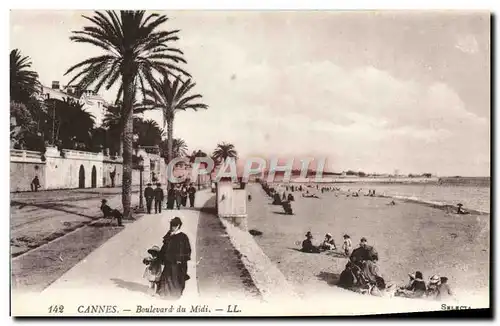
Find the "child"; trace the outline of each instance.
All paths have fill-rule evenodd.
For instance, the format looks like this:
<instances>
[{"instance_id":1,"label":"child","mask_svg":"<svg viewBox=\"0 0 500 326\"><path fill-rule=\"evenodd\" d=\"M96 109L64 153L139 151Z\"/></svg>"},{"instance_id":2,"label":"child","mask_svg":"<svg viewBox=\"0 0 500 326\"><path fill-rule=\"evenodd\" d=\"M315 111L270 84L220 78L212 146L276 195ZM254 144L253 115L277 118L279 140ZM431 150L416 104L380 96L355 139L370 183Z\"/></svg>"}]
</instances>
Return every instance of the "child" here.
<instances>
[{"instance_id":1,"label":"child","mask_svg":"<svg viewBox=\"0 0 500 326\"><path fill-rule=\"evenodd\" d=\"M344 252L344 254L348 257L350 256L352 249L352 243L349 235L346 234L343 236L344 240L342 248Z\"/></svg>"},{"instance_id":2,"label":"child","mask_svg":"<svg viewBox=\"0 0 500 326\"><path fill-rule=\"evenodd\" d=\"M158 246L154 246L147 251L151 255L148 257L143 259L143 263L147 266L144 272L143 277L147 279L150 283L150 288L154 293L155 291L162 272L162 267L161 262L159 258L160 249Z\"/></svg>"}]
</instances>

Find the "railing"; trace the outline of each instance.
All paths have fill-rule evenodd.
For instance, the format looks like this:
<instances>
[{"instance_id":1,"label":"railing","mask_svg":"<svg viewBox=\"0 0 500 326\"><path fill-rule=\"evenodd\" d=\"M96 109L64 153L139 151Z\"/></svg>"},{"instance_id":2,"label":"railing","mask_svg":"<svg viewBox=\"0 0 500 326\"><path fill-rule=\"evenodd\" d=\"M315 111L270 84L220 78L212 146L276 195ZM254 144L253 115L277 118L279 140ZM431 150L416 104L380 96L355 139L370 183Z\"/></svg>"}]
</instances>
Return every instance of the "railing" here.
<instances>
[{"instance_id":1,"label":"railing","mask_svg":"<svg viewBox=\"0 0 500 326\"><path fill-rule=\"evenodd\" d=\"M10 152L11 157L31 158L36 159L40 159L42 154L41 152L35 151L21 150L15 149L11 149Z\"/></svg>"},{"instance_id":2,"label":"railing","mask_svg":"<svg viewBox=\"0 0 500 326\"><path fill-rule=\"evenodd\" d=\"M87 156L96 157L96 158L102 156L102 153L98 153L82 151L66 149L61 150L66 154L69 154L73 156L84 157L89 157Z\"/></svg>"}]
</instances>

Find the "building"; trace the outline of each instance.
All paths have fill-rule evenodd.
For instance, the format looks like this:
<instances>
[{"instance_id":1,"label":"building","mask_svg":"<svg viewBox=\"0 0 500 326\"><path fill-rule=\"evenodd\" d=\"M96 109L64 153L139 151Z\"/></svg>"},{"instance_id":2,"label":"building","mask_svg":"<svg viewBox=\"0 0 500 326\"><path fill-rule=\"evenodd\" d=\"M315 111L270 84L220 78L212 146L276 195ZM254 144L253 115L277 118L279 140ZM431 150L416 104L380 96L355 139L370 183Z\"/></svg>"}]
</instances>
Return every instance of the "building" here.
<instances>
[{"instance_id":1,"label":"building","mask_svg":"<svg viewBox=\"0 0 500 326\"><path fill-rule=\"evenodd\" d=\"M51 87L42 86L42 95L44 99L53 99L64 100L64 98L72 99L83 105L83 109L93 115L96 127L101 127L106 111L108 105L104 99L98 94L91 90L80 91L77 87L73 86L67 87L63 89L58 81L53 81Z\"/></svg>"}]
</instances>

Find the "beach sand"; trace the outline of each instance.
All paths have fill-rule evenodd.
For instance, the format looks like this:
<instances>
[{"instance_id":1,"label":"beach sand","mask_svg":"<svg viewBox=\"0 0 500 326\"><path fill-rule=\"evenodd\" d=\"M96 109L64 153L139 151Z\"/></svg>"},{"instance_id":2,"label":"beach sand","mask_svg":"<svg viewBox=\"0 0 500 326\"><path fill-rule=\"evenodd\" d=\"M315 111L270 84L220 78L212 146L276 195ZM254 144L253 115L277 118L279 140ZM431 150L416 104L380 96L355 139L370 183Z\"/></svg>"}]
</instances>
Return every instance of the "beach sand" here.
<instances>
[{"instance_id":1,"label":"beach sand","mask_svg":"<svg viewBox=\"0 0 500 326\"><path fill-rule=\"evenodd\" d=\"M379 267L386 281L401 285L408 283L408 273L418 270L422 271L426 281L434 274L448 277L450 285L459 297L480 298L487 301L489 293L490 215L458 215L424 205L396 200L397 206L389 206L390 199L377 197L347 197L343 194L323 193L319 192L320 199L302 198L299 192L293 193L296 201L292 203L295 215L284 215L282 207L273 205L259 184L248 184L247 189L253 200L248 205L248 229L260 230L263 234L254 238L264 252L281 271L299 295L306 298L341 290L335 284L348 259L334 253L309 254L300 252L300 244L306 232L311 231L314 237L313 243L318 244L322 241L326 232L331 232L340 251L345 233L351 236L354 248L358 246L361 237L366 237L379 253Z\"/></svg>"}]
</instances>

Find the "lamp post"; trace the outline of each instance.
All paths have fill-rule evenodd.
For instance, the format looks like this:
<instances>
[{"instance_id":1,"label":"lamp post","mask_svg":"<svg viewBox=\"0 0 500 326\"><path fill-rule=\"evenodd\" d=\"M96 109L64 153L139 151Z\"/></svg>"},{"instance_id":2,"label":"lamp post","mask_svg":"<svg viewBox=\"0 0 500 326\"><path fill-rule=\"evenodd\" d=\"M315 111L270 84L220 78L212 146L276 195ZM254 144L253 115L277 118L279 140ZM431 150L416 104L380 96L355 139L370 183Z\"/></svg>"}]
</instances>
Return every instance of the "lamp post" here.
<instances>
[{"instance_id":1,"label":"lamp post","mask_svg":"<svg viewBox=\"0 0 500 326\"><path fill-rule=\"evenodd\" d=\"M139 156L139 160L138 162L140 173L140 192L139 205L139 209L142 211L144 209L143 200L143 176L144 164L144 160L142 156Z\"/></svg>"}]
</instances>

